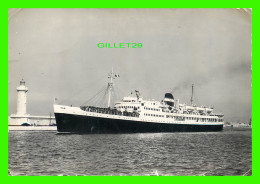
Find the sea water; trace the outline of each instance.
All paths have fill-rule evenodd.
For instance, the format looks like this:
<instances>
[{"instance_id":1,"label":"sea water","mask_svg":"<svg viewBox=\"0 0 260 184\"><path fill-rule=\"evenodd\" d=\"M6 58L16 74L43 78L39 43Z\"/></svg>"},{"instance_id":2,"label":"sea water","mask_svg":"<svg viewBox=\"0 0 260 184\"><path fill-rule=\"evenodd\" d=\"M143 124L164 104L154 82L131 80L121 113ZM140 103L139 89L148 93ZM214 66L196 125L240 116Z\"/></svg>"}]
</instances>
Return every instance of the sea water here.
<instances>
[{"instance_id":1,"label":"sea water","mask_svg":"<svg viewBox=\"0 0 260 184\"><path fill-rule=\"evenodd\" d=\"M79 134L58 134L54 131L9 131L9 175L184 175L215 175L219 176L226 175L252 175L252 132L250 128L229 128L220 132L178 133L148 133L126 134L93 134L89 135Z\"/></svg>"}]
</instances>

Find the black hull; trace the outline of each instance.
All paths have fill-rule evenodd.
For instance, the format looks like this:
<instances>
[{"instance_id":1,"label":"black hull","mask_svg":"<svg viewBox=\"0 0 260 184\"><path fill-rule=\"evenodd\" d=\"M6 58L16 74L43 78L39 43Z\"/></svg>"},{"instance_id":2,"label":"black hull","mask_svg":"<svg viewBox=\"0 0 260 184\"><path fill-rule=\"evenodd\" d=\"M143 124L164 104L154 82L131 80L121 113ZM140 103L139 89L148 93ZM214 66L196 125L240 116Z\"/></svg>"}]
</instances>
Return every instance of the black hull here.
<instances>
[{"instance_id":1,"label":"black hull","mask_svg":"<svg viewBox=\"0 0 260 184\"><path fill-rule=\"evenodd\" d=\"M76 115L65 114L59 113L55 113L57 128L58 132L81 133L89 133L87 134L94 133L131 133L166 132L199 132L216 131L220 131L223 129L223 125L194 125L176 124L156 123L136 121L124 120L112 119L97 117L92 117Z\"/></svg>"}]
</instances>

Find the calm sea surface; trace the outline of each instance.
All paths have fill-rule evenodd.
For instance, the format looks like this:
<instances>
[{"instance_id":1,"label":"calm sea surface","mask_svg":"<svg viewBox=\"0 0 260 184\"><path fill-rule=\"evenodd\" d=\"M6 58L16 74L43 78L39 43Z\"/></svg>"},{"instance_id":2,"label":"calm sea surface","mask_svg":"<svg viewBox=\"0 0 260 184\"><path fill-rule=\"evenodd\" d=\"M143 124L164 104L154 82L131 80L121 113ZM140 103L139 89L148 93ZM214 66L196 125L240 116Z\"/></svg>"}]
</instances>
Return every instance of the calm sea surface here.
<instances>
[{"instance_id":1,"label":"calm sea surface","mask_svg":"<svg viewBox=\"0 0 260 184\"><path fill-rule=\"evenodd\" d=\"M252 161L252 142L251 129L246 128L242 129L232 128L219 132L193 133L164 133L130 134L103 134L99 135L57 134L56 132L14 131L9 132L9 173L12 175L245 175L251 175Z\"/></svg>"}]
</instances>

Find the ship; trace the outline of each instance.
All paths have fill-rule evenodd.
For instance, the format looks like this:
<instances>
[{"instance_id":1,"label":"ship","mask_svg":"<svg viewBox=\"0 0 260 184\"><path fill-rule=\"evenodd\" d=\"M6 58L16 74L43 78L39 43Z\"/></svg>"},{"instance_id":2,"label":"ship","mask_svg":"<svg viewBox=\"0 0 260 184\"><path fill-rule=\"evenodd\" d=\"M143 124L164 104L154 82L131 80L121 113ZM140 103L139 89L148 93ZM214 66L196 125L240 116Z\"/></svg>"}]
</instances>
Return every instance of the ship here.
<instances>
[{"instance_id":1,"label":"ship","mask_svg":"<svg viewBox=\"0 0 260 184\"><path fill-rule=\"evenodd\" d=\"M152 100L145 100L139 91L135 90L129 95L122 98L122 100L115 102L111 105L111 94L115 85L114 81L119 75L114 73L113 70L108 74L108 83L106 86L106 106L100 106L86 105L77 107L58 104L56 100L54 103L54 111L57 127L57 131L60 133L74 133L95 134L118 133L148 133L171 132L206 132L219 131L223 130L224 116L222 113L213 113L213 107L203 106L198 106L193 103L193 97L194 85L192 85L190 104L180 104L179 99L175 99L172 93L170 92L164 94L164 98L160 101Z\"/></svg>"}]
</instances>

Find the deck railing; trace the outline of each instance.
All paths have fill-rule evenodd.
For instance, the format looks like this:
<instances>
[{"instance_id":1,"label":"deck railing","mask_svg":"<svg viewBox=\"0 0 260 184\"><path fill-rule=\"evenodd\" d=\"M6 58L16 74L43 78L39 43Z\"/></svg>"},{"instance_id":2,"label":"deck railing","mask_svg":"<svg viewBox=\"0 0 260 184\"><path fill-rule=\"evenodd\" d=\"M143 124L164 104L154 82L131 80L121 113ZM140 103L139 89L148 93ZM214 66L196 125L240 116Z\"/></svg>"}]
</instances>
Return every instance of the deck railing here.
<instances>
[{"instance_id":1,"label":"deck railing","mask_svg":"<svg viewBox=\"0 0 260 184\"><path fill-rule=\"evenodd\" d=\"M81 106L80 109L89 112L94 112L104 114L117 115L124 116L135 117L139 117L139 113L135 112L131 112L123 111L123 112L116 110L118 109L106 108L101 107L87 106Z\"/></svg>"}]
</instances>

